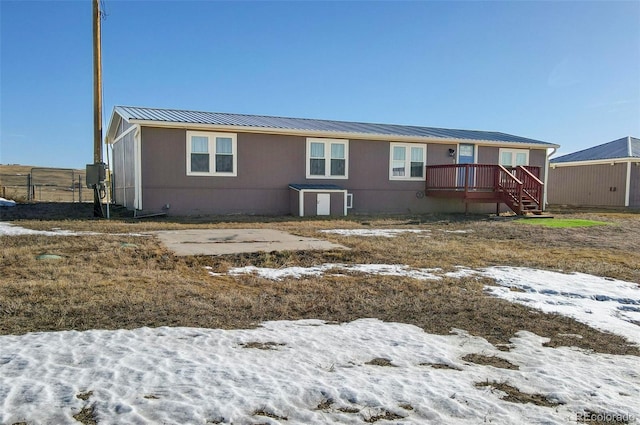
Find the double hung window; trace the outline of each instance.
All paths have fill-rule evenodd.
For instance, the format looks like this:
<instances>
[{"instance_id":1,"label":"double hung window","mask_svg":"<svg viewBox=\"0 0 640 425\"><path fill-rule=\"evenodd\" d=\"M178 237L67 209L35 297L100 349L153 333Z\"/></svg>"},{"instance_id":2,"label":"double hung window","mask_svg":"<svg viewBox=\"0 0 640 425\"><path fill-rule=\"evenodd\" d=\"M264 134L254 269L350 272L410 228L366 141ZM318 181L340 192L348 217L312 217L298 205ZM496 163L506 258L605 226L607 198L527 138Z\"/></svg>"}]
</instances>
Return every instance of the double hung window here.
<instances>
[{"instance_id":1,"label":"double hung window","mask_svg":"<svg viewBox=\"0 0 640 425\"><path fill-rule=\"evenodd\" d=\"M236 134L230 133L219 133L187 131L187 175L220 176L237 176L237 138Z\"/></svg>"},{"instance_id":2,"label":"double hung window","mask_svg":"<svg viewBox=\"0 0 640 425\"><path fill-rule=\"evenodd\" d=\"M392 180L424 180L425 176L426 154L426 146L419 144L409 144L391 143L390 148L390 163L389 178Z\"/></svg>"},{"instance_id":3,"label":"double hung window","mask_svg":"<svg viewBox=\"0 0 640 425\"><path fill-rule=\"evenodd\" d=\"M328 139L308 138L307 143L306 178L348 179L348 141L339 139Z\"/></svg>"}]
</instances>

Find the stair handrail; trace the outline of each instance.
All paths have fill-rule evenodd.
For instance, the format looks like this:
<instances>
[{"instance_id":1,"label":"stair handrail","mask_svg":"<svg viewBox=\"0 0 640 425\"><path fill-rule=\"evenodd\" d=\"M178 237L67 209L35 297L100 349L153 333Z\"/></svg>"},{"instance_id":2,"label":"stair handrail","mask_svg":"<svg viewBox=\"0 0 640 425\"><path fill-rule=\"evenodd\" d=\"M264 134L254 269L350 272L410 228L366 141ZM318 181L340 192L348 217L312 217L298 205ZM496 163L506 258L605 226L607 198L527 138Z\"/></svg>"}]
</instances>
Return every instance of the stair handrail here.
<instances>
[{"instance_id":1,"label":"stair handrail","mask_svg":"<svg viewBox=\"0 0 640 425\"><path fill-rule=\"evenodd\" d=\"M523 182L519 179L510 171L501 165L498 165L496 175L496 191L502 192L503 201L518 214L520 215L522 211L522 198ZM503 184L503 178L506 178L506 180L512 184L507 185Z\"/></svg>"},{"instance_id":2,"label":"stair handrail","mask_svg":"<svg viewBox=\"0 0 640 425\"><path fill-rule=\"evenodd\" d=\"M524 176L523 181L525 183L523 187L523 191L526 192L529 197L539 205L541 205L541 196L542 190L541 190L544 185L544 183L529 170L523 166L518 166L518 169L522 172Z\"/></svg>"}]
</instances>

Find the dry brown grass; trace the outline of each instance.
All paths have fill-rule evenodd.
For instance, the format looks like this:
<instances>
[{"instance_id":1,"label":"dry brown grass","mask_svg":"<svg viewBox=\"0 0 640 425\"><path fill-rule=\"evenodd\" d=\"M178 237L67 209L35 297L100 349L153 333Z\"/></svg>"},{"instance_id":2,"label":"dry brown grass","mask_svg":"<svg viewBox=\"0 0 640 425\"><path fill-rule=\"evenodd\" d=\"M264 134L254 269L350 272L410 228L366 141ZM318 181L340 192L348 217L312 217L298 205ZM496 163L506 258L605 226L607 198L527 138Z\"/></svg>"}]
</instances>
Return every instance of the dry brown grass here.
<instances>
[{"instance_id":1,"label":"dry brown grass","mask_svg":"<svg viewBox=\"0 0 640 425\"><path fill-rule=\"evenodd\" d=\"M540 394L531 394L522 392L517 388L503 382L482 382L480 383L476 383L476 387L489 387L506 393L506 396L501 397L501 399L506 401L525 404L530 403L540 406L547 407L555 407L561 404L549 399L544 395Z\"/></svg>"},{"instance_id":2,"label":"dry brown grass","mask_svg":"<svg viewBox=\"0 0 640 425\"><path fill-rule=\"evenodd\" d=\"M600 352L640 355L640 351L618 336L600 332L563 316L543 313L483 294L483 286L489 280L445 278L439 281L419 281L407 278L360 275L315 277L274 282L253 276L209 276L205 265L224 273L231 267L250 265L265 267L308 266L326 263L383 263L452 270L458 265L477 268L496 264L581 272L640 282L640 256L634 242L640 239L640 216L631 214L577 215L614 223L609 226L574 229L549 229L517 224L509 220L488 220L481 217L445 216L390 218L355 217L343 220L320 220L283 218L229 217L179 219L167 218L143 222L125 218L112 221L75 220L14 222L29 228L48 230L55 227L113 233L142 232L164 229L269 227L306 236L322 237L350 247L349 251L278 252L207 257L177 257L163 248L155 238L111 235L60 237L32 236L0 237L0 257L3 279L0 285L0 334L17 334L36 331L136 328L143 326L186 326L216 328L253 327L266 320L316 318L339 323L365 317L414 324L431 333L446 334L453 328L462 328L495 344L507 344L518 330L527 330L551 339L550 346L575 345ZM317 233L322 228L418 228L431 231L422 235L404 234L396 238L359 238ZM46 252L64 257L57 261L37 261L36 256ZM468 234L446 232L451 230L469 230ZM567 334L582 334L583 339L570 338Z\"/></svg>"},{"instance_id":3,"label":"dry brown grass","mask_svg":"<svg viewBox=\"0 0 640 425\"><path fill-rule=\"evenodd\" d=\"M462 360L482 365L487 365L499 368L517 370L520 368L518 366L513 364L507 360L500 357L494 356L488 356L476 353L472 353L464 356Z\"/></svg>"},{"instance_id":4,"label":"dry brown grass","mask_svg":"<svg viewBox=\"0 0 640 425\"><path fill-rule=\"evenodd\" d=\"M80 196L86 201L92 201L93 193L85 187L85 169L69 169L38 167L19 165L0 165L0 195L24 203L28 198L28 175L31 174L31 183L34 188L32 194L34 200L50 202L78 202ZM82 187L78 187L78 179L80 175L80 182Z\"/></svg>"}]
</instances>

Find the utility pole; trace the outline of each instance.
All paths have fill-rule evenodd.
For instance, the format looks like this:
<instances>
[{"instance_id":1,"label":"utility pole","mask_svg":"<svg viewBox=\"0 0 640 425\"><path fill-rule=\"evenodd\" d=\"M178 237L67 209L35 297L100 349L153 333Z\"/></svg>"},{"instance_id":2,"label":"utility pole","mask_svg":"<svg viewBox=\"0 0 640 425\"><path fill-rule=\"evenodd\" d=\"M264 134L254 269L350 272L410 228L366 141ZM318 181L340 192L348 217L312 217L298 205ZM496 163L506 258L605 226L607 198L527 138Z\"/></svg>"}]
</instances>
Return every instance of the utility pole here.
<instances>
[{"instance_id":1,"label":"utility pole","mask_svg":"<svg viewBox=\"0 0 640 425\"><path fill-rule=\"evenodd\" d=\"M100 0L93 0L93 51L94 87L94 163L102 163L102 69L101 62L101 15L99 3Z\"/></svg>"},{"instance_id":2,"label":"utility pole","mask_svg":"<svg viewBox=\"0 0 640 425\"><path fill-rule=\"evenodd\" d=\"M87 186L94 189L94 217L104 217L101 200L102 195L105 190L106 167L102 159L102 81L101 38L101 14L99 0L93 0L93 59L94 81L94 125L93 156L94 164L87 164L86 182Z\"/></svg>"}]
</instances>

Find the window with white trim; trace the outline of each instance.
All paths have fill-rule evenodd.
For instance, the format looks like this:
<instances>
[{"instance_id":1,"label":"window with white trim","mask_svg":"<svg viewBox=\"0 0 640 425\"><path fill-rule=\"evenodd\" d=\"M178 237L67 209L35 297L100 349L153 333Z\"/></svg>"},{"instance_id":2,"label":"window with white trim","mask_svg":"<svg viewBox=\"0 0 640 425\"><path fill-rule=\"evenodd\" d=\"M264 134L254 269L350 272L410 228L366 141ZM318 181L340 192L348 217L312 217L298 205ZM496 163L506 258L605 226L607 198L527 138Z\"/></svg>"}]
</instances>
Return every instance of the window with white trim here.
<instances>
[{"instance_id":1,"label":"window with white trim","mask_svg":"<svg viewBox=\"0 0 640 425\"><path fill-rule=\"evenodd\" d=\"M524 166L529 165L529 150L525 149L512 149L500 148L499 151L499 164L503 166L508 167Z\"/></svg>"},{"instance_id":2,"label":"window with white trim","mask_svg":"<svg viewBox=\"0 0 640 425\"><path fill-rule=\"evenodd\" d=\"M307 138L306 159L306 177L310 179L316 178L337 179L344 179L348 178L348 140L334 139Z\"/></svg>"},{"instance_id":3,"label":"window with white trim","mask_svg":"<svg viewBox=\"0 0 640 425\"><path fill-rule=\"evenodd\" d=\"M347 209L349 209L353 208L353 194L351 193L347 193L346 201L346 205Z\"/></svg>"},{"instance_id":4,"label":"window with white trim","mask_svg":"<svg viewBox=\"0 0 640 425\"><path fill-rule=\"evenodd\" d=\"M200 176L237 176L237 135L233 133L217 133L209 132L187 131L187 139L186 143L187 157L187 175Z\"/></svg>"},{"instance_id":5,"label":"window with white trim","mask_svg":"<svg viewBox=\"0 0 640 425\"><path fill-rule=\"evenodd\" d=\"M418 144L390 143L390 157L389 178L392 180L425 180L426 151L426 146L422 144Z\"/></svg>"}]
</instances>

